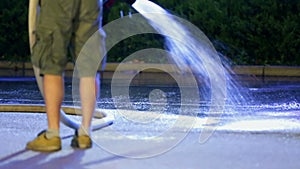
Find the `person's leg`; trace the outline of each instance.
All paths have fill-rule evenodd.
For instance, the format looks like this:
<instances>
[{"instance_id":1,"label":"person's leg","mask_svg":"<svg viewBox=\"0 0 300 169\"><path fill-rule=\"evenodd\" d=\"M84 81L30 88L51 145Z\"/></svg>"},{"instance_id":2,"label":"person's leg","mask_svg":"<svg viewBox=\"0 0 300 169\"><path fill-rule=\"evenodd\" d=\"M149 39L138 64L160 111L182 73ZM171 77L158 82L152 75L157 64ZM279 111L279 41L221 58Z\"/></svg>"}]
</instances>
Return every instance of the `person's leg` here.
<instances>
[{"instance_id":1,"label":"person's leg","mask_svg":"<svg viewBox=\"0 0 300 169\"><path fill-rule=\"evenodd\" d=\"M43 76L43 87L44 99L45 103L49 130L59 130L60 118L60 110L64 95L64 84L63 73L68 60L67 56L68 52L68 47L71 39L72 31L73 12L78 6L75 0L66 1L54 0L42 0L41 5L40 16L37 29L37 35L40 36L39 41L37 41L37 45L40 44L38 49L34 48L33 55L41 58L38 60L40 72Z\"/></svg>"},{"instance_id":2,"label":"person's leg","mask_svg":"<svg viewBox=\"0 0 300 169\"><path fill-rule=\"evenodd\" d=\"M83 129L85 129L88 131L83 131L83 133L79 133L79 135L84 134L84 132L87 134L89 134L89 132L94 111L95 111L96 101L99 85L99 80L98 80L94 77L81 77L80 80L80 91L81 103L81 107L83 114L82 121L82 125Z\"/></svg>"},{"instance_id":3,"label":"person's leg","mask_svg":"<svg viewBox=\"0 0 300 169\"><path fill-rule=\"evenodd\" d=\"M67 60L67 50L72 32L72 16L74 5L72 1L48 0L44 0L40 2L40 13L36 32L37 40L33 48L32 57L31 55L32 62L36 67L40 68L40 74L43 75L43 86L44 100L46 105L46 109L48 124L48 129L42 132L33 140L29 142L26 146L27 149L37 151L56 151L61 149L61 139L59 136L60 110L64 94L64 88L63 73Z\"/></svg>"},{"instance_id":4,"label":"person's leg","mask_svg":"<svg viewBox=\"0 0 300 169\"><path fill-rule=\"evenodd\" d=\"M44 80L43 85L44 98L46 105L46 111L48 122L48 128L47 130L40 133L37 138L32 141L28 143L27 142L26 148L30 150L39 151L47 151L47 152L60 150L61 148L61 140L59 136L60 113L60 109L62 102L64 94L64 89L63 80L62 76L54 75L46 74L48 75L44 75L43 82Z\"/></svg>"},{"instance_id":5,"label":"person's leg","mask_svg":"<svg viewBox=\"0 0 300 169\"><path fill-rule=\"evenodd\" d=\"M101 26L102 14L101 15L102 7L102 1L94 0L81 0L81 1L77 17L75 20L73 43L74 43L74 52L76 56L76 64L75 66L78 72L80 79L80 85L79 89L81 102L82 114L82 123L71 142L71 147L82 148L88 148L92 146L90 137L91 123L96 103L97 94L99 90L99 77L97 77L96 73L99 69L98 68L105 52L105 35L103 31L98 31Z\"/></svg>"},{"instance_id":6,"label":"person's leg","mask_svg":"<svg viewBox=\"0 0 300 169\"><path fill-rule=\"evenodd\" d=\"M73 43L74 43L74 52L76 56L76 65L80 79L80 85L79 89L81 101L82 111L83 115L81 128L79 130L79 135L84 134L89 134L89 131L83 132L82 128L88 130L90 129L91 121L95 107L96 100L97 96L97 92L99 87L99 77L96 78L99 65L101 61L101 51L103 54L104 42L104 34L99 33L99 29L101 22L101 14L102 6L101 1L95 0L86 1L82 0L80 5L78 14L75 20ZM98 33L98 35L94 35Z\"/></svg>"},{"instance_id":7,"label":"person's leg","mask_svg":"<svg viewBox=\"0 0 300 169\"><path fill-rule=\"evenodd\" d=\"M48 122L48 129L59 130L60 118L60 110L64 95L64 81L62 76L46 74L43 79L44 80L43 84L44 92L44 98L46 106L46 110Z\"/></svg>"},{"instance_id":8,"label":"person's leg","mask_svg":"<svg viewBox=\"0 0 300 169\"><path fill-rule=\"evenodd\" d=\"M82 121L81 125L79 129L75 131L75 134L71 142L71 146L75 148L79 148L83 149L92 147L92 142L90 137L91 127L91 123L96 104L97 97L98 97L100 80L98 76L96 74L96 77L81 77L80 80L80 86L79 88L81 101L82 117Z\"/></svg>"}]
</instances>

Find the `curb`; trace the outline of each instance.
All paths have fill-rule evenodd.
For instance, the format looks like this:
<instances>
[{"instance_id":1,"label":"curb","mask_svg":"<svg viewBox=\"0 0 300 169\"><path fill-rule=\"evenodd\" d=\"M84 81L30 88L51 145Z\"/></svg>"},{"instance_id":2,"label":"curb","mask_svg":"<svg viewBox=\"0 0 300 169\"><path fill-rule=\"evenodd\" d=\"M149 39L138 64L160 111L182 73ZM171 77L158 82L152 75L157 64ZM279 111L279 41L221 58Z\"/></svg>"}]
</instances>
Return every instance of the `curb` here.
<instances>
[{"instance_id":1,"label":"curb","mask_svg":"<svg viewBox=\"0 0 300 169\"><path fill-rule=\"evenodd\" d=\"M106 84L111 84L113 78L114 80L114 85L118 85L123 86L126 82L126 81L130 80L130 85L135 86L144 86L148 85L153 86L176 86L179 80L182 85L188 86L193 85L183 77L182 73L178 73L176 70L175 65L169 64L155 64L123 63L120 68L119 63L107 63L105 70L100 72L101 78L101 83ZM290 67L292 66L245 66L239 65L237 66L232 66L229 71L232 75L240 81L249 84L255 83L259 81L264 82L285 81L300 81L300 66ZM0 62L0 76L3 81L8 81L12 79L19 79L19 81L28 77L34 79L35 76L33 71L32 64L28 62L22 63ZM64 76L67 78L73 78L73 63L68 63L65 70ZM118 77L114 76L117 68L119 70ZM157 69L148 69L144 70L145 67L154 67ZM183 76L188 78L188 75ZM198 82L201 83L201 78Z\"/></svg>"},{"instance_id":2,"label":"curb","mask_svg":"<svg viewBox=\"0 0 300 169\"><path fill-rule=\"evenodd\" d=\"M248 65L246 66L239 65L231 67L234 74L239 75L245 75L266 76L287 76L300 77L300 66L262 66ZM0 62L0 76L5 77L21 77L34 76L32 65L30 62ZM140 70L145 66L149 67L154 66L152 67L163 68L170 72L174 72L174 65L170 64L143 64L143 65L136 63L130 63L126 64L122 64L122 71L133 71ZM119 63L107 63L105 70L102 72L105 73L114 72L119 65ZM74 67L72 63L68 63L66 67L66 76L72 76ZM164 73L160 70L156 69L148 69L143 71L143 73Z\"/></svg>"},{"instance_id":3,"label":"curb","mask_svg":"<svg viewBox=\"0 0 300 169\"><path fill-rule=\"evenodd\" d=\"M300 66L293 66L295 67L287 66L235 66L234 65L233 70L237 75L247 75L266 76L287 76L296 77L300 77Z\"/></svg>"},{"instance_id":4,"label":"curb","mask_svg":"<svg viewBox=\"0 0 300 169\"><path fill-rule=\"evenodd\" d=\"M20 113L46 113L45 105L35 104L0 104L0 112L7 113L17 112ZM78 115L82 114L80 108L63 106L62 109L67 115ZM94 117L98 119L105 118L106 116L106 114L98 110L96 110L94 116Z\"/></svg>"}]
</instances>

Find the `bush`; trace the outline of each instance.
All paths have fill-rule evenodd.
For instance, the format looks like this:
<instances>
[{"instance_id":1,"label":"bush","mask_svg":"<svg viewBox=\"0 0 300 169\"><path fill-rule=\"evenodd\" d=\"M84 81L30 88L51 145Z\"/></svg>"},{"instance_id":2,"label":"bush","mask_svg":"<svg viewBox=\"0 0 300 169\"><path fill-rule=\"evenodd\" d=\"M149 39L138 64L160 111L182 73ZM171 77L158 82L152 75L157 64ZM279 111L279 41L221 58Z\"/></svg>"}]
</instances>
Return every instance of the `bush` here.
<instances>
[{"instance_id":1,"label":"bush","mask_svg":"<svg viewBox=\"0 0 300 169\"><path fill-rule=\"evenodd\" d=\"M0 28L1 26L0 33L0 60L19 61L28 60L29 56L28 30L27 21L28 11L27 9L28 5L28 1L21 0L5 0L0 2Z\"/></svg>"},{"instance_id":2,"label":"bush","mask_svg":"<svg viewBox=\"0 0 300 169\"><path fill-rule=\"evenodd\" d=\"M179 2L175 0L160 0L159 2L174 13L190 21L200 28L210 39L214 44L216 49L233 60L237 64L254 64L263 65L268 64L277 65L281 64L288 65L300 65L300 1L296 0L254 0L250 1L232 0L188 0Z\"/></svg>"},{"instance_id":3,"label":"bush","mask_svg":"<svg viewBox=\"0 0 300 169\"><path fill-rule=\"evenodd\" d=\"M152 0L168 10L173 14L188 20L201 29L213 43L218 51L238 64L265 65L300 65L300 0L253 0L249 1L233 0L187 0L183 1L173 0ZM10 0L3 0L0 5L0 24L1 28L0 47L0 60L14 60L18 61L29 60L29 51L27 25L27 15L28 1ZM108 58L110 62L119 62L125 57L136 50L152 47L163 47L163 38L156 35L144 35L126 39L111 50ZM124 3L118 2L110 10L105 13L105 23L109 22L120 17L120 9L127 15L129 11L134 12L134 10Z\"/></svg>"}]
</instances>

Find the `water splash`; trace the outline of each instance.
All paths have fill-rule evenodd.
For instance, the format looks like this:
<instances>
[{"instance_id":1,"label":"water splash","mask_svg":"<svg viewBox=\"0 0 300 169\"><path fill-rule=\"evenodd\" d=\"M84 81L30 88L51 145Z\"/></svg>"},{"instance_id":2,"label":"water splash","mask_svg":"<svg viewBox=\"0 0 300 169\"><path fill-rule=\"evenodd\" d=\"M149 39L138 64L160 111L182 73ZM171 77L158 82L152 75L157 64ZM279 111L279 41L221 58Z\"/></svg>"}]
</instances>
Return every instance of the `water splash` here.
<instances>
[{"instance_id":1,"label":"water splash","mask_svg":"<svg viewBox=\"0 0 300 169\"><path fill-rule=\"evenodd\" d=\"M211 101L211 107L216 109L210 111L224 111L224 104L243 104L248 97L246 97L246 93L242 93L241 86L235 81L231 75L232 73L229 66L223 63L213 45L203 32L190 23L186 22L175 16L170 14L165 10L159 6L147 0L138 0L132 5L140 14L144 16L154 29L159 33L165 36L167 49L170 51L173 62L177 65L180 70L191 69L199 83L201 95L203 95L205 100Z\"/></svg>"},{"instance_id":2,"label":"water splash","mask_svg":"<svg viewBox=\"0 0 300 169\"><path fill-rule=\"evenodd\" d=\"M157 32L165 37L166 44L166 48L170 51L172 60L183 73L186 70L190 70L195 78L199 83L198 87L200 92L201 98L209 102L209 110L203 113L212 114L216 115L212 118L207 118L206 124L216 124L220 123L222 114L226 111L234 111L233 109L225 110L227 104L236 105L245 104L245 98L241 91L244 91L233 78L230 74L232 72L229 66L223 66L222 61L220 57L212 44L202 31L192 24L180 18L170 14L165 10L159 6L147 0L138 0L132 5L136 10L147 19L148 22ZM217 127L209 127L203 129L200 135L199 140L200 143L205 143L215 131Z\"/></svg>"}]
</instances>

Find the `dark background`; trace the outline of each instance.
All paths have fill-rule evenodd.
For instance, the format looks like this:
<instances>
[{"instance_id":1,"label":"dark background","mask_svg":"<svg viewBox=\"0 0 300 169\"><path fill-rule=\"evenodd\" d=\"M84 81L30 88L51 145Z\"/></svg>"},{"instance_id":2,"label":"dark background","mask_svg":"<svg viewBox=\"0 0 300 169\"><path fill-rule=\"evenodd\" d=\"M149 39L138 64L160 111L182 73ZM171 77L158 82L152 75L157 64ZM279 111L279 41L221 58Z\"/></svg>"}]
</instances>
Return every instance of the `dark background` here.
<instances>
[{"instance_id":1,"label":"dark background","mask_svg":"<svg viewBox=\"0 0 300 169\"><path fill-rule=\"evenodd\" d=\"M187 20L193 23L204 32L214 45L218 52L231 60L234 64L243 65L279 65L300 66L300 0L198 0L152 0L171 13ZM27 27L28 5L29 1L25 0L1 0L0 7L0 60L17 62L30 60L30 56L28 40L28 25ZM163 38L156 35L144 35L126 39L111 50L108 59L109 62L119 62L132 52L143 48L156 47L163 47ZM120 17L121 9L126 16L128 12L135 13L136 11L127 4L118 1L109 9L105 9L104 18L104 24Z\"/></svg>"}]
</instances>

